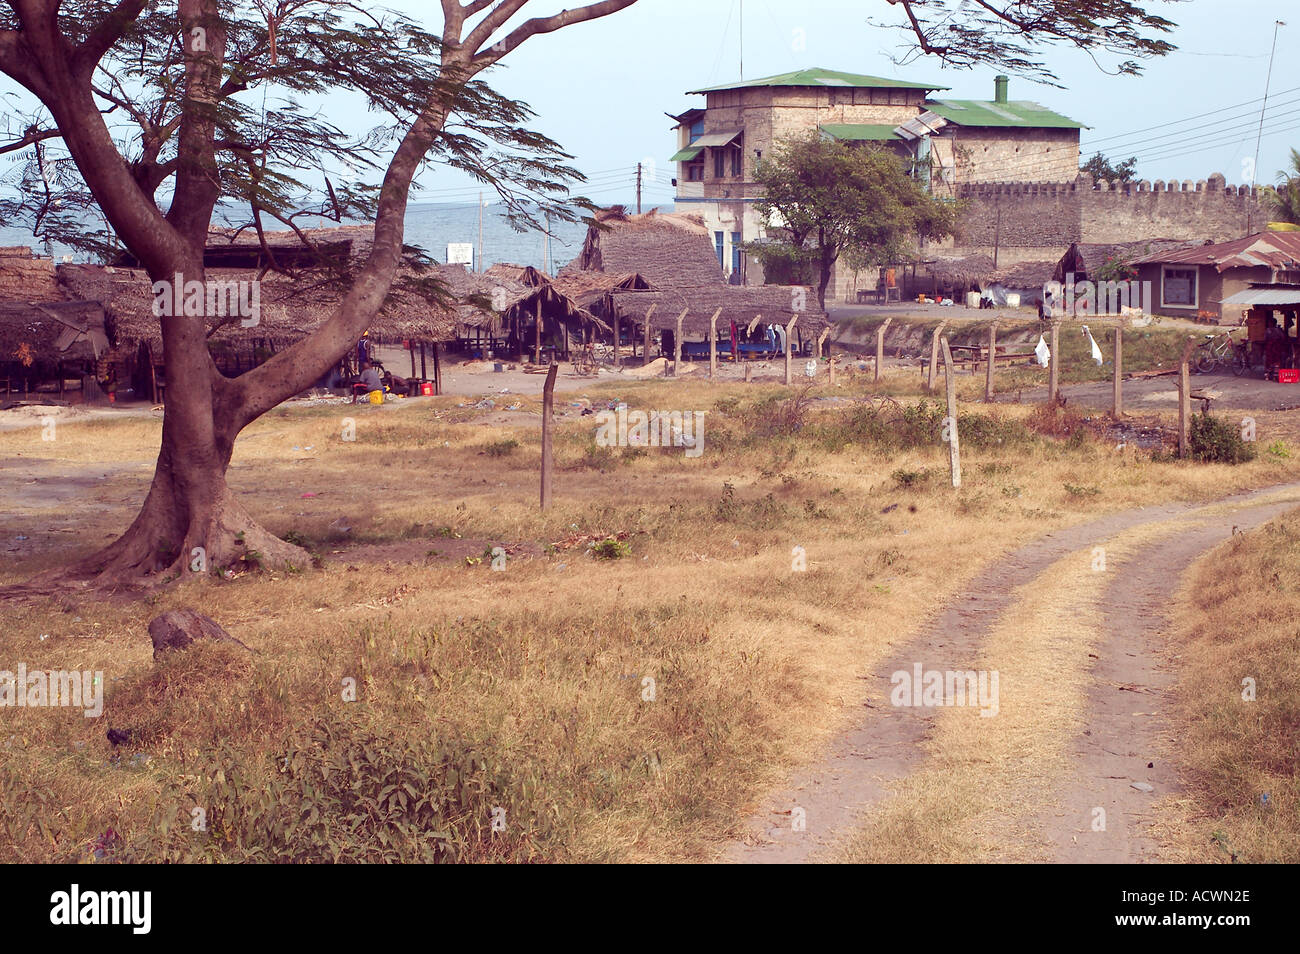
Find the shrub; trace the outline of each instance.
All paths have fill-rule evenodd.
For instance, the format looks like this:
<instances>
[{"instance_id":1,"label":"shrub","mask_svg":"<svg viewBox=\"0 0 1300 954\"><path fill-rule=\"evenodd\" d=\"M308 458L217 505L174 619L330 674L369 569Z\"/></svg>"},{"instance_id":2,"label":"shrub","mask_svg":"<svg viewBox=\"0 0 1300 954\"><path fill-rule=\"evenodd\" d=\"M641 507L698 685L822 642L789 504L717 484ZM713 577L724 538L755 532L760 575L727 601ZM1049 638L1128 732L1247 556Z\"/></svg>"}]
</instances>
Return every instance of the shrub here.
<instances>
[{"instance_id":1,"label":"shrub","mask_svg":"<svg viewBox=\"0 0 1300 954\"><path fill-rule=\"evenodd\" d=\"M1256 453L1253 444L1243 441L1238 427L1225 419L1204 413L1192 417L1189 430L1189 450L1191 459L1201 462L1224 463L1235 465L1254 459Z\"/></svg>"},{"instance_id":2,"label":"shrub","mask_svg":"<svg viewBox=\"0 0 1300 954\"><path fill-rule=\"evenodd\" d=\"M503 457L511 454L520 446L520 442L514 439L507 439L486 444L484 450L489 457Z\"/></svg>"},{"instance_id":3,"label":"shrub","mask_svg":"<svg viewBox=\"0 0 1300 954\"><path fill-rule=\"evenodd\" d=\"M593 545L592 550L593 555L598 558L612 560L630 556L632 551L629 543L620 540L612 536Z\"/></svg>"}]
</instances>

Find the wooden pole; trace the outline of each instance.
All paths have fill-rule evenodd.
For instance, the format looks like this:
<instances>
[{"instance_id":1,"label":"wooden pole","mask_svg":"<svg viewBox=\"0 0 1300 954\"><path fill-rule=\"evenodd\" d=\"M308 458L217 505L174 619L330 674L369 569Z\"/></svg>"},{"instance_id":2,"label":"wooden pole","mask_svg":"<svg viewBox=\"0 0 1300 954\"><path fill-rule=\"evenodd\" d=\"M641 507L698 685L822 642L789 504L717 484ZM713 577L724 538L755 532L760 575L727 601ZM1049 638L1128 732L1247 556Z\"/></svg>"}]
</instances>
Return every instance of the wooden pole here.
<instances>
[{"instance_id":1,"label":"wooden pole","mask_svg":"<svg viewBox=\"0 0 1300 954\"><path fill-rule=\"evenodd\" d=\"M792 383L792 356L791 352L792 342L792 333L800 315L796 314L786 326L784 338L785 338L785 385L789 387Z\"/></svg>"},{"instance_id":2,"label":"wooden pole","mask_svg":"<svg viewBox=\"0 0 1300 954\"><path fill-rule=\"evenodd\" d=\"M892 317L887 317L880 327L877 329L876 348L876 355L874 375L874 382L878 383L880 379L884 355L884 340L886 331L892 321Z\"/></svg>"},{"instance_id":3,"label":"wooden pole","mask_svg":"<svg viewBox=\"0 0 1300 954\"><path fill-rule=\"evenodd\" d=\"M688 314L688 309L683 309L676 319L676 329L674 343L674 352L673 375L675 378L678 374L682 351L682 325L684 317Z\"/></svg>"},{"instance_id":4,"label":"wooden pole","mask_svg":"<svg viewBox=\"0 0 1300 954\"><path fill-rule=\"evenodd\" d=\"M435 341L432 345L434 372L434 392L436 396L442 395L440 360L440 348L439 343Z\"/></svg>"},{"instance_id":5,"label":"wooden pole","mask_svg":"<svg viewBox=\"0 0 1300 954\"><path fill-rule=\"evenodd\" d=\"M709 333L710 349L710 361L709 378L715 377L717 368L717 355L716 324L721 312L721 308L717 308L710 319L710 329Z\"/></svg>"},{"instance_id":6,"label":"wooden pole","mask_svg":"<svg viewBox=\"0 0 1300 954\"><path fill-rule=\"evenodd\" d=\"M1059 345L1059 321L1052 321L1050 328L1050 338L1049 385L1049 401L1056 402L1058 398L1059 388L1059 370L1060 366Z\"/></svg>"},{"instance_id":7,"label":"wooden pole","mask_svg":"<svg viewBox=\"0 0 1300 954\"><path fill-rule=\"evenodd\" d=\"M927 391L933 390L940 350L940 336L947 322L942 320L933 333L931 345L931 351L925 387Z\"/></svg>"},{"instance_id":8,"label":"wooden pole","mask_svg":"<svg viewBox=\"0 0 1300 954\"><path fill-rule=\"evenodd\" d=\"M552 363L548 369L543 394L542 431L542 447L540 505L543 511L549 507L551 501L553 461L552 448L552 428L554 385L559 364Z\"/></svg>"},{"instance_id":9,"label":"wooden pole","mask_svg":"<svg viewBox=\"0 0 1300 954\"><path fill-rule=\"evenodd\" d=\"M954 488L959 488L961 484L961 472L957 419L956 384L953 370L952 359L948 341L945 337L942 341L942 346L946 383L947 424L949 438L951 483Z\"/></svg>"},{"instance_id":10,"label":"wooden pole","mask_svg":"<svg viewBox=\"0 0 1300 954\"><path fill-rule=\"evenodd\" d=\"M537 301L535 318L536 323L533 362L535 365L540 364L541 336L542 324L541 301L540 294Z\"/></svg>"},{"instance_id":11,"label":"wooden pole","mask_svg":"<svg viewBox=\"0 0 1300 954\"><path fill-rule=\"evenodd\" d=\"M833 351L833 345L827 344L827 359L829 375L829 383L831 387L835 386L835 361Z\"/></svg>"},{"instance_id":12,"label":"wooden pole","mask_svg":"<svg viewBox=\"0 0 1300 954\"><path fill-rule=\"evenodd\" d=\"M822 358L823 346L830 333L830 328L829 326L823 330L823 331L817 340L816 345L816 356L819 360Z\"/></svg>"},{"instance_id":13,"label":"wooden pole","mask_svg":"<svg viewBox=\"0 0 1300 954\"><path fill-rule=\"evenodd\" d=\"M754 318L748 326L746 333L747 337L752 335L762 316L760 312Z\"/></svg>"},{"instance_id":14,"label":"wooden pole","mask_svg":"<svg viewBox=\"0 0 1300 954\"><path fill-rule=\"evenodd\" d=\"M744 364L744 381L748 384L752 378L752 366L747 360Z\"/></svg>"},{"instance_id":15,"label":"wooden pole","mask_svg":"<svg viewBox=\"0 0 1300 954\"><path fill-rule=\"evenodd\" d=\"M1122 329L1122 324L1117 324L1115 328L1114 351L1113 406L1112 415L1118 420L1122 414Z\"/></svg>"},{"instance_id":16,"label":"wooden pole","mask_svg":"<svg viewBox=\"0 0 1300 954\"><path fill-rule=\"evenodd\" d=\"M1180 459L1184 459L1190 455L1190 422L1191 418L1190 393L1190 358L1197 345L1197 339L1189 336L1182 353L1179 371L1179 430L1178 455Z\"/></svg>"},{"instance_id":17,"label":"wooden pole","mask_svg":"<svg viewBox=\"0 0 1300 954\"><path fill-rule=\"evenodd\" d=\"M420 377L422 381L427 379L427 367L425 347L424 341L420 341Z\"/></svg>"},{"instance_id":18,"label":"wooden pole","mask_svg":"<svg viewBox=\"0 0 1300 954\"><path fill-rule=\"evenodd\" d=\"M618 314L615 310L613 313L613 329L614 349L613 354L614 362L614 368L617 370L620 366L619 354L620 332L620 323Z\"/></svg>"},{"instance_id":19,"label":"wooden pole","mask_svg":"<svg viewBox=\"0 0 1300 954\"><path fill-rule=\"evenodd\" d=\"M988 336L988 349L985 392L984 399L985 403L992 403L994 399L994 378L995 366L997 319L990 324Z\"/></svg>"},{"instance_id":20,"label":"wooden pole","mask_svg":"<svg viewBox=\"0 0 1300 954\"><path fill-rule=\"evenodd\" d=\"M649 363L650 359L651 337L651 327L650 320L655 310L657 303L652 303L649 307L645 316L644 321L643 360L643 366Z\"/></svg>"}]
</instances>

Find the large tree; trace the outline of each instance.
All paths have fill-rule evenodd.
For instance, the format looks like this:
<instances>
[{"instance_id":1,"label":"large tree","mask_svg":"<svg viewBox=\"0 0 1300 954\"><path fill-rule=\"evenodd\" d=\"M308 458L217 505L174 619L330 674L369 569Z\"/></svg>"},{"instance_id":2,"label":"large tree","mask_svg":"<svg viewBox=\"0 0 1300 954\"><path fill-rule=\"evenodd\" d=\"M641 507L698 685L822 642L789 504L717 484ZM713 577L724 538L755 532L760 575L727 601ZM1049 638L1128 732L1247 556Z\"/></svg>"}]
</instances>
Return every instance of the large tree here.
<instances>
[{"instance_id":1,"label":"large tree","mask_svg":"<svg viewBox=\"0 0 1300 954\"><path fill-rule=\"evenodd\" d=\"M535 0L441 0L442 30L431 34L401 15L372 13L345 0L176 0L9 0L0 15L0 71L21 84L40 105L9 149L31 146L35 152L27 193L17 209L45 222L53 237L70 238L84 223L75 213L94 207L111 231L156 282L204 281L204 249L218 201L242 201L259 235L266 219L295 226L294 200L307 192L302 176L334 159L383 169L377 188L326 184L334 216L365 214L374 222L373 243L333 314L315 332L252 371L230 379L220 374L208 349L206 319L161 317L167 389L161 448L149 493L135 521L121 538L68 572L70 576L115 582L136 575L169 576L188 567L194 547L203 547L208 567L227 565L256 550L268 564L306 563L306 553L259 527L227 487L226 472L239 431L269 409L318 380L360 337L386 300L403 252L403 223L413 178L429 158L466 169L514 201L515 212L527 216L526 194L563 216L563 179L575 175L554 143L522 127L527 110L496 95L476 77L532 37L612 14L636 0L604 0L524 20L516 18ZM359 142L350 140L297 98L350 93L389 121ZM109 124L126 116L130 131ZM56 140L67 159L51 155Z\"/></svg>"},{"instance_id":2,"label":"large tree","mask_svg":"<svg viewBox=\"0 0 1300 954\"><path fill-rule=\"evenodd\" d=\"M1275 221L1292 225L1300 225L1300 150L1291 148L1289 168L1278 172L1276 186L1265 190L1264 199Z\"/></svg>"},{"instance_id":3,"label":"large tree","mask_svg":"<svg viewBox=\"0 0 1300 954\"><path fill-rule=\"evenodd\" d=\"M814 133L782 140L759 163L754 177L765 191L754 205L767 222L765 239L752 244L749 250L763 260L769 271L786 272L779 278L814 284L824 310L826 291L836 262L845 255L855 267L899 260L910 252L918 239L939 239L951 234L956 218L956 206L934 197L907 172L907 161L888 149L833 140Z\"/></svg>"}]
</instances>

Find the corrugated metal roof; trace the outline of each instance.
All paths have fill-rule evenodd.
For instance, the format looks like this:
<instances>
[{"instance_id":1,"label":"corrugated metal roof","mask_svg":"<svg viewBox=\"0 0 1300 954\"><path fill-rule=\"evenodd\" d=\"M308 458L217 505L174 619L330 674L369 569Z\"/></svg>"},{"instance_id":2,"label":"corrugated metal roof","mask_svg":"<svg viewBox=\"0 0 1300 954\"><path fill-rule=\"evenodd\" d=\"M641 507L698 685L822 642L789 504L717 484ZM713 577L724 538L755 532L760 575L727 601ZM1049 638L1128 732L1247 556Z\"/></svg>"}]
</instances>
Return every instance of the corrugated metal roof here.
<instances>
[{"instance_id":1,"label":"corrugated metal roof","mask_svg":"<svg viewBox=\"0 0 1300 954\"><path fill-rule=\"evenodd\" d=\"M1220 273L1229 268L1267 266L1273 268L1300 268L1300 233L1267 231L1224 243L1194 246L1185 249L1159 252L1136 260L1132 264L1166 264L1213 265Z\"/></svg>"},{"instance_id":2,"label":"corrugated metal roof","mask_svg":"<svg viewBox=\"0 0 1300 954\"><path fill-rule=\"evenodd\" d=\"M1013 101L1000 103L990 101L941 99L927 101L926 106L933 112L957 125L977 127L1066 128L1091 128L1030 101Z\"/></svg>"},{"instance_id":3,"label":"corrugated metal roof","mask_svg":"<svg viewBox=\"0 0 1300 954\"><path fill-rule=\"evenodd\" d=\"M691 143L691 147L719 147L728 145L743 133L744 129L734 129L707 133L697 138Z\"/></svg>"},{"instance_id":4,"label":"corrugated metal roof","mask_svg":"<svg viewBox=\"0 0 1300 954\"><path fill-rule=\"evenodd\" d=\"M670 158L669 162L689 161L693 159L703 151L703 147L693 144L677 152Z\"/></svg>"},{"instance_id":5,"label":"corrugated metal roof","mask_svg":"<svg viewBox=\"0 0 1300 954\"><path fill-rule=\"evenodd\" d=\"M1250 288L1223 299L1222 304L1227 305L1272 305L1276 306L1295 305L1300 305L1300 288L1294 287L1284 288Z\"/></svg>"},{"instance_id":6,"label":"corrugated metal roof","mask_svg":"<svg viewBox=\"0 0 1300 954\"><path fill-rule=\"evenodd\" d=\"M824 124L819 127L825 134L837 140L846 141L886 141L896 139L895 127L891 125L839 123L835 124Z\"/></svg>"},{"instance_id":7,"label":"corrugated metal roof","mask_svg":"<svg viewBox=\"0 0 1300 954\"><path fill-rule=\"evenodd\" d=\"M929 91L949 89L944 86L927 83L918 83L866 75L815 68L811 68L747 81L739 81L693 90L689 94L697 94L743 88L764 87L790 87L807 86L869 88L909 88Z\"/></svg>"}]
</instances>

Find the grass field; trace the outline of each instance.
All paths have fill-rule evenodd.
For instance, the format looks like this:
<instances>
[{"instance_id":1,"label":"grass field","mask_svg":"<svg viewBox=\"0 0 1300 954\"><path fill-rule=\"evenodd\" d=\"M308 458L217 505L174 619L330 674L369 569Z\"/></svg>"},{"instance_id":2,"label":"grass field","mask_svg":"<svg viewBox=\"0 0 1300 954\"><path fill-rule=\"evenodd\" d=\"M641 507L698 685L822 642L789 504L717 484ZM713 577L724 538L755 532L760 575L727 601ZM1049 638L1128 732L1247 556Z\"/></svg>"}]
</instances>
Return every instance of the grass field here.
<instances>
[{"instance_id":1,"label":"grass field","mask_svg":"<svg viewBox=\"0 0 1300 954\"><path fill-rule=\"evenodd\" d=\"M978 569L1035 535L1107 512L1169 500L1201 500L1295 478L1294 460L1268 452L1241 466L1184 463L1103 440L1056 408L962 405L963 487L950 488L937 404L920 404L911 373L888 385L896 406L853 377L833 392L703 382L620 382L591 392L638 408L707 411L703 451L596 446L594 418L569 418L557 427L554 507L537 510L540 405L527 398L506 424L445 397L394 408L281 408L242 434L229 479L259 521L309 548L320 564L293 572L185 580L143 601L65 596L30 605L0 604L6 651L0 668L102 670L107 693L102 719L58 709L7 709L0 774L0 860L73 861L93 857L160 860L700 860L712 858L761 796L853 719L869 693L860 675L921 625ZM0 519L0 533L54 542L0 560L0 583L16 582L104 542L126 527L145 490L160 433L152 420L61 424L57 441L41 442L35 429L0 434L0 455L47 477ZM253 650L204 645L154 662L145 626L154 615L183 605L200 608ZM1290 417L1259 414L1260 441L1298 442ZM132 734L116 748L104 737L109 726ZM507 551L504 571L492 569L494 546ZM343 440L345 415L355 421L355 441ZM53 474L82 481L65 494Z\"/></svg>"}]
</instances>

